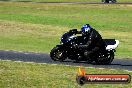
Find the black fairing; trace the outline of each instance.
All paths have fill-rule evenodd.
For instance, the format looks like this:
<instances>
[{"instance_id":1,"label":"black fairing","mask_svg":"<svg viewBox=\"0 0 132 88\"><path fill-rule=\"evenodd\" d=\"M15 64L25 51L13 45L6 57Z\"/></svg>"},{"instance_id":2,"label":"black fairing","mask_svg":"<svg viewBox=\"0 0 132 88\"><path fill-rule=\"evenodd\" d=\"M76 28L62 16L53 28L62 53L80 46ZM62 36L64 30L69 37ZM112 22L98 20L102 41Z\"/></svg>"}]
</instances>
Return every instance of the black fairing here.
<instances>
[{"instance_id":1,"label":"black fairing","mask_svg":"<svg viewBox=\"0 0 132 88\"><path fill-rule=\"evenodd\" d=\"M61 46L67 55L68 58L73 59L84 60L87 58L84 58L83 54L84 56L84 51L79 49L76 49L72 46L75 44L79 45L86 44L87 40L88 39L81 36L68 36L67 39L65 34L64 34L61 39Z\"/></svg>"}]
</instances>

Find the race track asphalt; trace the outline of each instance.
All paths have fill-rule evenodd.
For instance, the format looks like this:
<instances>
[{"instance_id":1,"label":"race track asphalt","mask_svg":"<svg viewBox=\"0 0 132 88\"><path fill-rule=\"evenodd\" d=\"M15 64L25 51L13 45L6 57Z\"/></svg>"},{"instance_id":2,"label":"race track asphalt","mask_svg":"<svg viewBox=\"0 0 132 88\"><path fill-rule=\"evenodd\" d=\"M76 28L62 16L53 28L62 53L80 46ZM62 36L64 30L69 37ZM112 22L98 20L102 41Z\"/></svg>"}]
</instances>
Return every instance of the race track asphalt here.
<instances>
[{"instance_id":1,"label":"race track asphalt","mask_svg":"<svg viewBox=\"0 0 132 88\"><path fill-rule=\"evenodd\" d=\"M95 65L89 64L85 62L76 62L69 60L69 59L63 62L55 61L51 60L50 56L48 55L50 54L42 53L38 53L24 52L12 51L8 51L0 50L0 59L3 60L19 61L28 62L42 63L53 64L61 64L66 65L77 66L81 66L79 65L86 67L91 67L100 68L104 68L119 69L123 69L127 70L132 71L132 58L131 60L129 59L114 59L112 63L113 64L107 65Z\"/></svg>"}]
</instances>

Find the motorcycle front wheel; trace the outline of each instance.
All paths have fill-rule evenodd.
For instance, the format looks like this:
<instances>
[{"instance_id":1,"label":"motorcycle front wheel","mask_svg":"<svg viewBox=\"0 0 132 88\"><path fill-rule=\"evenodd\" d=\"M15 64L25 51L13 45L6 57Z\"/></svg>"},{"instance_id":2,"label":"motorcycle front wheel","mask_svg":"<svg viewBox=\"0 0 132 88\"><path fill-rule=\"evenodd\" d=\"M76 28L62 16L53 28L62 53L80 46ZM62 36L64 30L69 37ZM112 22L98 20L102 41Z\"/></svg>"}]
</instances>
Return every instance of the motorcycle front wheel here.
<instances>
[{"instance_id":1,"label":"motorcycle front wheel","mask_svg":"<svg viewBox=\"0 0 132 88\"><path fill-rule=\"evenodd\" d=\"M51 50L50 55L51 59L55 61L64 61L66 59L66 55L64 51L64 50L57 46L55 47Z\"/></svg>"}]
</instances>

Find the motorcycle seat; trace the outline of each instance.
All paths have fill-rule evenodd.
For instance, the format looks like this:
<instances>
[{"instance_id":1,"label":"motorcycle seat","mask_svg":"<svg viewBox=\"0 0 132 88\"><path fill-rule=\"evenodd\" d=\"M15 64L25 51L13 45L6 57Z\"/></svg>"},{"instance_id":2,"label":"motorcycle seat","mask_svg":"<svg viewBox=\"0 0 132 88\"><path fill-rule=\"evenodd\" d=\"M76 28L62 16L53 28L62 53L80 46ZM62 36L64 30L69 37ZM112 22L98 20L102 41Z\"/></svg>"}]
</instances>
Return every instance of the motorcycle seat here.
<instances>
[{"instance_id":1,"label":"motorcycle seat","mask_svg":"<svg viewBox=\"0 0 132 88\"><path fill-rule=\"evenodd\" d=\"M117 48L119 44L119 40L111 39L103 39L104 43L105 41L106 46L106 50L112 50L116 48L116 46Z\"/></svg>"}]
</instances>

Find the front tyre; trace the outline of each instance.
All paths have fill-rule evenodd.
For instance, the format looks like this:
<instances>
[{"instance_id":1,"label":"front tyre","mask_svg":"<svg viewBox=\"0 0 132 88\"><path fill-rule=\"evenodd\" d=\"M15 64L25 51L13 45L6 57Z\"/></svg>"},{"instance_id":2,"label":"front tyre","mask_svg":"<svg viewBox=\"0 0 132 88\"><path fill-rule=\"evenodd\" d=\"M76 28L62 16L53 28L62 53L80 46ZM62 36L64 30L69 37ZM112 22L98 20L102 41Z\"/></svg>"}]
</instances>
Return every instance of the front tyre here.
<instances>
[{"instance_id":1,"label":"front tyre","mask_svg":"<svg viewBox=\"0 0 132 88\"><path fill-rule=\"evenodd\" d=\"M50 55L51 59L55 61L64 61L66 59L66 55L63 49L62 49L58 46L55 47L51 50Z\"/></svg>"}]
</instances>

